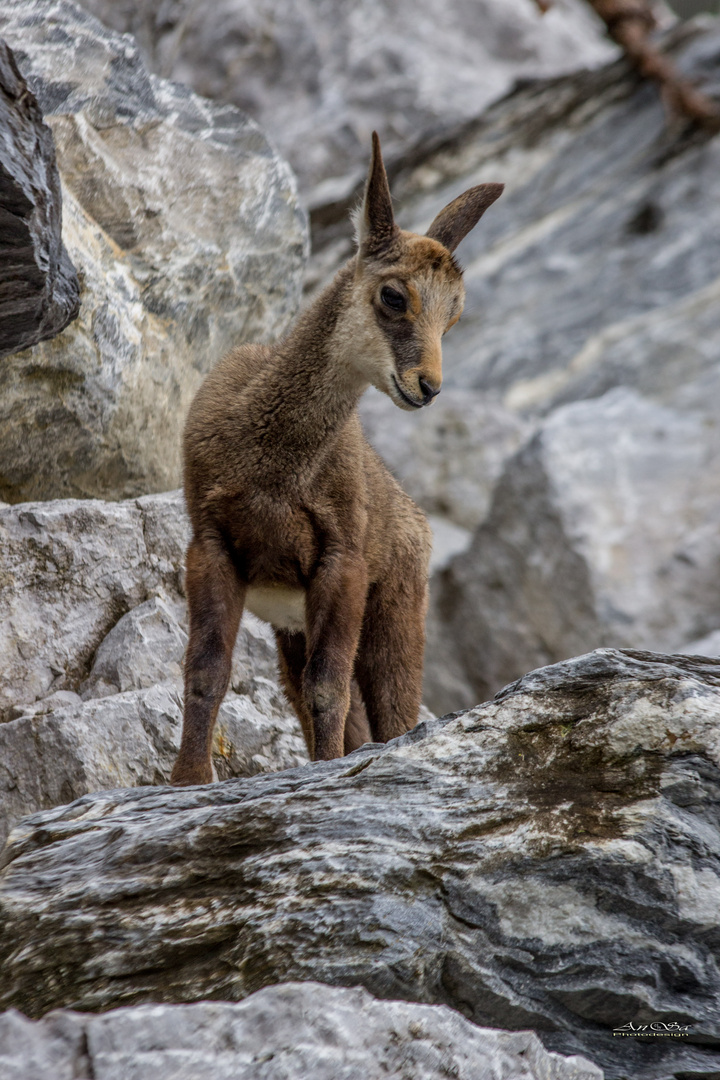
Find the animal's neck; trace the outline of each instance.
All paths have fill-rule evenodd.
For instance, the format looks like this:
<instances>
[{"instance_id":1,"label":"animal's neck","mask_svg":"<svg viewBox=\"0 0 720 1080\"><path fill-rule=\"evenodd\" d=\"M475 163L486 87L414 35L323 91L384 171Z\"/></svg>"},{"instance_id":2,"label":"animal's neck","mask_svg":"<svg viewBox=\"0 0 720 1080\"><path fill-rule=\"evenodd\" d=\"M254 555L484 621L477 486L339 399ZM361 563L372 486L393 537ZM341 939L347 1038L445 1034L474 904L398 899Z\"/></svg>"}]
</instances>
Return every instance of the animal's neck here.
<instances>
[{"instance_id":1,"label":"animal's neck","mask_svg":"<svg viewBox=\"0 0 720 1080\"><path fill-rule=\"evenodd\" d=\"M332 282L302 315L289 335L279 346L259 386L253 410L255 431L260 433L262 442L266 444L265 471L289 479L312 467L349 419L368 383L358 372L352 361L355 344L344 326L344 316L351 298L355 266L353 261L340 270Z\"/></svg>"}]
</instances>

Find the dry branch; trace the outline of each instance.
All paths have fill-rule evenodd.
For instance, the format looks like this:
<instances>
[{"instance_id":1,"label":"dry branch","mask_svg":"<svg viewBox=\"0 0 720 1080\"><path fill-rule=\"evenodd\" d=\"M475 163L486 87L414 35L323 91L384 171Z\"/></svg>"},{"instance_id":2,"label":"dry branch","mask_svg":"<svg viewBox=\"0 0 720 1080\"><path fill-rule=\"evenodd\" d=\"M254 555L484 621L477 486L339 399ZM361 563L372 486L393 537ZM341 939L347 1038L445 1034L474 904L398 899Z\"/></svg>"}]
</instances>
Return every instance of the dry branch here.
<instances>
[{"instance_id":1,"label":"dry branch","mask_svg":"<svg viewBox=\"0 0 720 1080\"><path fill-rule=\"evenodd\" d=\"M657 24L650 0L587 0L606 25L609 36L618 44L642 76L658 82L662 99L670 119L683 117L711 131L720 130L720 106L680 76L671 60L660 52L650 37ZM543 14L551 5L551 0L535 0Z\"/></svg>"}]
</instances>

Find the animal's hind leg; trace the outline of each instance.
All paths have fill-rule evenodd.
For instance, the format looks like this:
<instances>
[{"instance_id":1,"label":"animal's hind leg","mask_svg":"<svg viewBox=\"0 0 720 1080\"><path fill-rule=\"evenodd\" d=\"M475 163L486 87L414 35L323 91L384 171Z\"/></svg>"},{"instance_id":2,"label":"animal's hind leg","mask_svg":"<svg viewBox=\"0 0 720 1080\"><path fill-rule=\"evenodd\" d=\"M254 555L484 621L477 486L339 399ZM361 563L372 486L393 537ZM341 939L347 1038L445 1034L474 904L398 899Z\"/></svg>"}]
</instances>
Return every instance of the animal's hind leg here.
<instances>
[{"instance_id":1,"label":"animal's hind leg","mask_svg":"<svg viewBox=\"0 0 720 1080\"><path fill-rule=\"evenodd\" d=\"M211 759L212 734L218 710L227 689L230 677L232 654L245 599L246 586L238 577L227 548L219 536L211 535L193 539L188 549L186 567L186 589L188 598L190 630L185 662L185 701L181 747L171 775L171 784L184 785L208 783L213 779Z\"/></svg>"},{"instance_id":2,"label":"animal's hind leg","mask_svg":"<svg viewBox=\"0 0 720 1080\"><path fill-rule=\"evenodd\" d=\"M314 736L312 719L305 705L302 692L302 675L306 661L306 642L305 635L302 631L293 632L282 629L274 629L278 652L280 681L286 695L300 722L311 760L314 753Z\"/></svg>"},{"instance_id":3,"label":"animal's hind leg","mask_svg":"<svg viewBox=\"0 0 720 1080\"><path fill-rule=\"evenodd\" d=\"M302 676L306 661L306 639L302 632L292 632L284 630L274 630L278 648L280 679L284 690L300 722L311 759L314 757L314 730L312 718L305 704L303 692ZM352 679L350 706L345 722L344 739L344 754L348 753L372 739L366 712L357 683Z\"/></svg>"},{"instance_id":4,"label":"animal's hind leg","mask_svg":"<svg viewBox=\"0 0 720 1080\"><path fill-rule=\"evenodd\" d=\"M364 626L356 660L355 673L363 697L372 734L376 741L385 742L404 733L416 724L421 703L427 600L427 573L423 559L418 559L391 581L377 583L370 590L367 599Z\"/></svg>"},{"instance_id":5,"label":"animal's hind leg","mask_svg":"<svg viewBox=\"0 0 720 1080\"><path fill-rule=\"evenodd\" d=\"M345 721L344 740L344 754L348 754L365 743L373 741L366 710L357 681L354 677L351 684L350 707Z\"/></svg>"}]
</instances>

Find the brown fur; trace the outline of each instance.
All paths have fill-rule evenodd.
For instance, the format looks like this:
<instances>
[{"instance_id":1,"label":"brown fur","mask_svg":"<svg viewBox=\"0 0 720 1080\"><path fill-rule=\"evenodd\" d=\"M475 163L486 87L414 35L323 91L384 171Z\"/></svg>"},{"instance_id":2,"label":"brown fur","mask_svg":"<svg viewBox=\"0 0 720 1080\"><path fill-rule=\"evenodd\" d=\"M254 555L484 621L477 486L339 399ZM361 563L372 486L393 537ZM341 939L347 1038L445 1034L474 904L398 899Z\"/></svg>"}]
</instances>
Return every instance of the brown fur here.
<instances>
[{"instance_id":1,"label":"brown fur","mask_svg":"<svg viewBox=\"0 0 720 1080\"><path fill-rule=\"evenodd\" d=\"M400 231L395 224L377 136L359 229L359 251L297 322L288 337L274 346L245 345L228 354L205 380L190 409L185 432L185 493L193 531L187 562L190 637L185 666L185 711L181 749L171 778L174 784L207 783L212 777L210 754L213 725L229 680L232 648L245 604L274 620L282 683L300 721L313 759L340 757L371 738L383 742L411 728L417 720L421 692L430 533L425 517L398 485L363 436L355 405L370 381L406 410L428 404L441 387L441 335L459 317L464 297L461 273L447 248L434 239ZM406 311L391 310L381 296L387 287L404 296Z\"/></svg>"}]
</instances>

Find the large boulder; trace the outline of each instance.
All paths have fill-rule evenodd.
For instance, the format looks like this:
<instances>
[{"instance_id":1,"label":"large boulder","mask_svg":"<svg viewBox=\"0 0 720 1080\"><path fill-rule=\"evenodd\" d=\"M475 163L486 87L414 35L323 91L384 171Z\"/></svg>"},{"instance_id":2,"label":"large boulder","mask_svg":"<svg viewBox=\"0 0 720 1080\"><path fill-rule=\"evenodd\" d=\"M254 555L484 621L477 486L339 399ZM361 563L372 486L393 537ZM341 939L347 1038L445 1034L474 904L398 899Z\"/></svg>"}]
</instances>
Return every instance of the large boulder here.
<instances>
[{"instance_id":1,"label":"large boulder","mask_svg":"<svg viewBox=\"0 0 720 1080\"><path fill-rule=\"evenodd\" d=\"M16 821L37 810L66 803L87 792L107 788L168 782L180 740L182 716L182 661L188 634L182 570L189 529L180 491L118 503L84 500L27 504L0 509L0 844ZM247 612L242 622L234 654L230 689L220 709L212 756L220 779L295 766L308 760L299 725L278 686L275 643L270 627Z\"/></svg>"},{"instance_id":2,"label":"large boulder","mask_svg":"<svg viewBox=\"0 0 720 1080\"><path fill-rule=\"evenodd\" d=\"M62 243L61 232L62 198L52 133L44 122L37 100L19 71L12 51L5 41L0 41L0 261L2 265L2 299L0 305L0 357L56 335L77 315L79 306L79 286L76 272Z\"/></svg>"},{"instance_id":3,"label":"large boulder","mask_svg":"<svg viewBox=\"0 0 720 1080\"><path fill-rule=\"evenodd\" d=\"M550 75L604 62L615 50L603 37L603 26L580 0L560 0L544 19L532 0L445 0L441 12L434 0L377 0L359 5L351 0L312 5L302 0L218 0L208 8L186 0L167 0L160 8L155 0L83 0L85 6L114 29L135 34L154 72L187 83L203 95L241 106L268 129L297 171L310 205L347 193L366 170L371 130L379 130L387 157L402 156L409 147L478 113L510 89L516 79Z\"/></svg>"},{"instance_id":4,"label":"large boulder","mask_svg":"<svg viewBox=\"0 0 720 1080\"><path fill-rule=\"evenodd\" d=\"M566 1058L546 1051L533 1032L505 1032L477 1027L447 1007L412 1004L404 1001L378 1002L361 988L340 989L309 981L266 988L239 1004L210 1002L187 1005L144 1005L114 1010L99 1017L62 1010L41 1021L29 1021L16 1012L0 1013L0 1072L5 1080L60 1080L90 1076L97 1080L250 1080L363 1080L383 1076L424 1080L502 1080L602 1080L602 1070L582 1057Z\"/></svg>"},{"instance_id":5,"label":"large boulder","mask_svg":"<svg viewBox=\"0 0 720 1080\"><path fill-rule=\"evenodd\" d=\"M118 498L173 488L180 480L180 435L187 407L202 378L228 347L244 340L270 340L281 333L296 310L307 245L306 220L298 205L295 178L256 124L233 107L212 104L184 88L149 74L132 39L111 32L69 0L7 0L0 12L0 34L10 45L54 136L63 191L63 239L82 281L80 317L56 338L5 360L0 370L0 497L7 501L88 495Z\"/></svg>"},{"instance_id":6,"label":"large boulder","mask_svg":"<svg viewBox=\"0 0 720 1080\"><path fill-rule=\"evenodd\" d=\"M25 820L10 834L0 883L0 1004L36 1017L57 1006L96 1010L144 1002L238 1000L277 982L315 979L336 986L362 985L377 997L450 1005L478 1024L536 1031L549 1050L586 1055L605 1069L607 1077L658 1080L720 1071L717 998L720 993L720 739L720 661L605 650L531 673L483 707L425 724L386 746L368 746L343 759L267 776L190 789L153 788L99 793Z\"/></svg>"},{"instance_id":7,"label":"large boulder","mask_svg":"<svg viewBox=\"0 0 720 1080\"><path fill-rule=\"evenodd\" d=\"M620 387L601 397L557 408L525 447L510 460L496 487L490 513L475 533L469 550L453 559L433 581L424 694L429 706L439 712L465 707L492 694L522 671L600 646L629 647L674 652L714 631L720 622L720 367L715 388L705 379L706 406L691 409L671 408Z\"/></svg>"}]
</instances>

